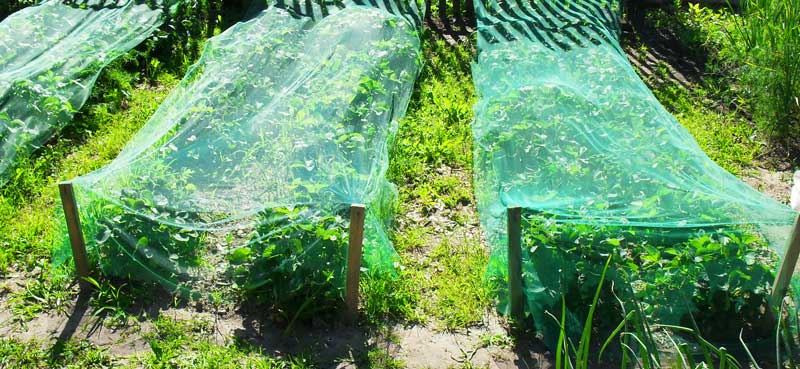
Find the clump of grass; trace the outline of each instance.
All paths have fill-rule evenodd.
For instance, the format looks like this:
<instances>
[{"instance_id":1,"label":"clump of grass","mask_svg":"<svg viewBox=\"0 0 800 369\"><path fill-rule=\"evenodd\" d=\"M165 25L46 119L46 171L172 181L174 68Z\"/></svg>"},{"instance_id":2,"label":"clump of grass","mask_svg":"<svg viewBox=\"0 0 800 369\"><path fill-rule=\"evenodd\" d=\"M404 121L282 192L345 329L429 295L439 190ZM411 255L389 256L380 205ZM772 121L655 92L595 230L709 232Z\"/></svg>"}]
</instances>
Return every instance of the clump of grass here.
<instances>
[{"instance_id":1,"label":"clump of grass","mask_svg":"<svg viewBox=\"0 0 800 369\"><path fill-rule=\"evenodd\" d=\"M86 341L69 340L65 341L57 341L43 348L40 342L35 341L27 342L22 342L13 339L1 338L0 343L0 368L83 368L87 369L100 368L109 368L114 366L114 361L106 351L93 345Z\"/></svg>"},{"instance_id":2,"label":"clump of grass","mask_svg":"<svg viewBox=\"0 0 800 369\"><path fill-rule=\"evenodd\" d=\"M752 96L756 121L763 130L773 137L788 141L800 132L800 45L800 1L796 0L774 1L770 0L743 0L741 3L743 16L737 20L731 39L737 60L741 67L743 81L749 89L749 95Z\"/></svg>"},{"instance_id":3,"label":"clump of grass","mask_svg":"<svg viewBox=\"0 0 800 369\"><path fill-rule=\"evenodd\" d=\"M145 339L149 344L151 351L130 361L127 367L132 368L144 367L153 368L213 368L217 369L228 368L311 368L315 365L309 357L300 355L278 358L265 354L261 349L241 340L235 340L225 345L215 344L212 339L214 328L210 321L196 320L178 320L161 316L153 324L152 331L145 334Z\"/></svg>"},{"instance_id":4,"label":"clump of grass","mask_svg":"<svg viewBox=\"0 0 800 369\"><path fill-rule=\"evenodd\" d=\"M489 293L484 287L482 276L487 264L487 256L485 250L474 240L451 240L445 239L432 249L428 259L419 266L411 264L411 268L418 268L426 271L427 276L418 279L421 287L426 297L422 302L421 309L447 329L453 329L467 327L481 322L491 303Z\"/></svg>"}]
</instances>

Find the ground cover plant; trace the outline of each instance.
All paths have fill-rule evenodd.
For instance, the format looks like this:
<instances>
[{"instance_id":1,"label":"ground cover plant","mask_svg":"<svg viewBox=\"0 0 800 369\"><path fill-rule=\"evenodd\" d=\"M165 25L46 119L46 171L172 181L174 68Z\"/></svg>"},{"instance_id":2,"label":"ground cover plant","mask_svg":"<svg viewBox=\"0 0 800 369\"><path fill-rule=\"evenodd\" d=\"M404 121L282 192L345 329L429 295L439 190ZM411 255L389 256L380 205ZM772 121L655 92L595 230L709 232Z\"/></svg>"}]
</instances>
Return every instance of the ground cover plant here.
<instances>
[{"instance_id":1,"label":"ground cover plant","mask_svg":"<svg viewBox=\"0 0 800 369\"><path fill-rule=\"evenodd\" d=\"M553 348L559 331L566 328L569 337L580 338L583 318L598 308L606 326L594 326L611 332L627 315L623 312L637 311L650 323L696 327L702 321L698 334L714 333L717 340L745 328L748 334L764 338L774 333L774 326L758 327L770 310L766 305L769 288L795 212L747 186L708 158L689 133L664 108L636 74L617 41L619 29L615 19L619 11L619 2L586 2L571 5L544 1L478 5L479 21L478 63L472 68L479 98L474 126L476 191L482 221L492 253L487 274L491 287L500 293L501 310L507 309L506 207L519 206L529 212L523 224L523 278L528 312ZM599 305L587 308L596 290L602 292ZM611 281L603 291L597 290L603 278ZM521 27L503 20L509 18L520 19ZM551 30L541 26L546 23L562 25ZM722 315L729 317L719 325L713 320ZM612 263L606 273L603 264L607 259Z\"/></svg>"},{"instance_id":2,"label":"ground cover plant","mask_svg":"<svg viewBox=\"0 0 800 369\"><path fill-rule=\"evenodd\" d=\"M235 282L234 290L259 302L269 302L282 321L292 323L299 315L311 316L341 300L346 253L349 204L362 203L368 206L364 258L370 276L391 276L396 256L384 231L394 197L394 187L383 178L387 165L387 149L396 129L396 119L404 113L419 66L419 42L412 16L354 4L346 8L318 6L300 9L275 6L209 40L199 62L190 68L180 85L112 163L75 181L81 206L84 232L96 264L108 275L159 282L172 290L207 295ZM56 260L69 260L69 247L65 244Z\"/></svg>"}]
</instances>

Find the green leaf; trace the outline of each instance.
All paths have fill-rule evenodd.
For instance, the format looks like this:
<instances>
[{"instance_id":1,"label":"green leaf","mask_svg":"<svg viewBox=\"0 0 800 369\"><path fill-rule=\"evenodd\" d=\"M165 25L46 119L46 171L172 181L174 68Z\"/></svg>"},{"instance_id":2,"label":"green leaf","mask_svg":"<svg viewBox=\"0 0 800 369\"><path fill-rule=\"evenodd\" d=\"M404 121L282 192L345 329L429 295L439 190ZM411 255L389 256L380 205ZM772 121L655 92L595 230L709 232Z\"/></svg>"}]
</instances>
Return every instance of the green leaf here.
<instances>
[{"instance_id":1,"label":"green leaf","mask_svg":"<svg viewBox=\"0 0 800 369\"><path fill-rule=\"evenodd\" d=\"M252 254L252 250L247 247L243 247L235 250L229 257L229 261L233 264L241 264L247 262Z\"/></svg>"}]
</instances>

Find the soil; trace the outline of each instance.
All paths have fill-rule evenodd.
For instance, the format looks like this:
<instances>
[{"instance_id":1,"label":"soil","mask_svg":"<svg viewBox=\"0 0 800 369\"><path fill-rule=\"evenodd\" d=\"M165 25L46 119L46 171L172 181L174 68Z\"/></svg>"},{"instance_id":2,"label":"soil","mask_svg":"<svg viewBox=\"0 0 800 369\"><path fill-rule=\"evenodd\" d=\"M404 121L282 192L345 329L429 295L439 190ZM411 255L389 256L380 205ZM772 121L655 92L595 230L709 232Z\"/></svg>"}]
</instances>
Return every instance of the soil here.
<instances>
[{"instance_id":1,"label":"soil","mask_svg":"<svg viewBox=\"0 0 800 369\"><path fill-rule=\"evenodd\" d=\"M793 184L793 171L789 170L771 170L760 167L756 167L741 177L750 186L784 204L789 204L791 188Z\"/></svg>"}]
</instances>

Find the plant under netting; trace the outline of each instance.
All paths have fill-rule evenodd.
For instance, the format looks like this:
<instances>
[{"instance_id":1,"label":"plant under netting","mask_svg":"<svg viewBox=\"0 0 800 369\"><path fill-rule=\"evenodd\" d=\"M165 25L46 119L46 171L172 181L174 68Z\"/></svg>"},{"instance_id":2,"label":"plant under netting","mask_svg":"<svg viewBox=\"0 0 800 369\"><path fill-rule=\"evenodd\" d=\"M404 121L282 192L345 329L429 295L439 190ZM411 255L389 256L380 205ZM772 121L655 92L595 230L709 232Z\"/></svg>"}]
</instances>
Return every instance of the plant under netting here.
<instances>
[{"instance_id":1,"label":"plant under netting","mask_svg":"<svg viewBox=\"0 0 800 369\"><path fill-rule=\"evenodd\" d=\"M336 306L342 299L346 265L350 204L366 204L363 262L370 275L393 276L397 256L385 234L395 198L395 187L384 177L388 166L388 150L397 129L397 119L404 115L420 65L418 27L415 4L398 2L384 8L347 2L334 5L274 5L247 22L240 23L208 41L199 61L189 69L184 79L110 165L73 180L90 258L108 275L158 282L173 290L199 295L215 292L234 291L272 306L288 319ZM69 258L69 247L66 243L57 250L56 263Z\"/></svg>"},{"instance_id":2,"label":"plant under netting","mask_svg":"<svg viewBox=\"0 0 800 369\"><path fill-rule=\"evenodd\" d=\"M578 337L606 260L612 256L599 308L608 333L624 319L623 311L638 311L651 323L686 326L725 340L744 328L748 338L764 337L774 326L768 301L774 275L796 212L744 184L707 157L686 129L665 110L633 70L618 42L619 2L594 0L570 1L490 1L478 5L479 56L473 72L479 99L474 126L476 185L480 216L492 251L486 278L500 299L500 309L508 312L506 208L516 206L523 208L522 233L523 286L527 313L549 341L558 338L559 320L564 296L567 331Z\"/></svg>"},{"instance_id":3,"label":"plant under netting","mask_svg":"<svg viewBox=\"0 0 800 369\"><path fill-rule=\"evenodd\" d=\"M161 1L125 0L104 1L100 0L49 0L16 12L0 23L0 186L6 183L13 174L16 163L29 155L63 128L86 101L102 69L115 59L132 49L152 34L165 20L165 12Z\"/></svg>"}]
</instances>

